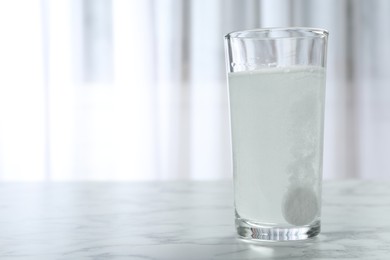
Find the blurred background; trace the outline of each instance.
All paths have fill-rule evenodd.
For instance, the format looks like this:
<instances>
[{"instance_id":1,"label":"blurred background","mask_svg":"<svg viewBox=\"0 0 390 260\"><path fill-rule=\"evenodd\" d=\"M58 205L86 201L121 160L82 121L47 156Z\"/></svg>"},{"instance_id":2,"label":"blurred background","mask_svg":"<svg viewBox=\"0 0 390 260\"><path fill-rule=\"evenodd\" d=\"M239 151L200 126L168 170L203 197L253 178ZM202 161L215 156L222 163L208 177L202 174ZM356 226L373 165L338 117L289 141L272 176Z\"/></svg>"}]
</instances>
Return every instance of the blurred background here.
<instances>
[{"instance_id":1,"label":"blurred background","mask_svg":"<svg viewBox=\"0 0 390 260\"><path fill-rule=\"evenodd\" d=\"M324 177L328 179L360 178L369 179L389 179L390 167L390 69L387 63L390 59L390 0L261 0L187 0L14 0L0 2L0 180L127 180L214 179L231 178L228 109L225 73L223 36L230 31L262 27L299 26L320 27L329 30L328 65L325 130Z\"/></svg>"}]
</instances>

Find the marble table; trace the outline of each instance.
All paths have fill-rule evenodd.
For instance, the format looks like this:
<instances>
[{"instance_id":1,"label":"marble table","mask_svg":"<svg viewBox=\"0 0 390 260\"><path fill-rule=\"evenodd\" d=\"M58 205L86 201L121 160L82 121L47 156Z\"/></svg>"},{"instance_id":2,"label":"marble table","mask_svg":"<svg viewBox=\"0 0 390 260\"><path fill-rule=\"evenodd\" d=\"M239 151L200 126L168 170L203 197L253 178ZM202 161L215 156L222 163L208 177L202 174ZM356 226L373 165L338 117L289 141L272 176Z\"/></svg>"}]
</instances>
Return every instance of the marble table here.
<instances>
[{"instance_id":1,"label":"marble table","mask_svg":"<svg viewBox=\"0 0 390 260\"><path fill-rule=\"evenodd\" d=\"M248 259L390 259L390 182L345 181L324 182L323 196L322 232L319 237L304 242L252 244L244 242L236 237L234 228L232 200L232 183L225 181L216 182L137 182L107 183L103 182L67 183L0 183L0 259Z\"/></svg>"}]
</instances>

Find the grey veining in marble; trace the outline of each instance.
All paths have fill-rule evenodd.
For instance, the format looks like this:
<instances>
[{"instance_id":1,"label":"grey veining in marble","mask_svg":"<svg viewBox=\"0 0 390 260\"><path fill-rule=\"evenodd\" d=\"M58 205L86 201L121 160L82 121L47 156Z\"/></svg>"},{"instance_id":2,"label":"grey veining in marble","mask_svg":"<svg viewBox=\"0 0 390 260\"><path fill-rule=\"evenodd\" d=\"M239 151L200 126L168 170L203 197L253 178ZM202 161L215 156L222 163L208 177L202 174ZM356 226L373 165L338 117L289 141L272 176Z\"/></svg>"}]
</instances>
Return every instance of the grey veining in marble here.
<instances>
[{"instance_id":1,"label":"grey veining in marble","mask_svg":"<svg viewBox=\"0 0 390 260\"><path fill-rule=\"evenodd\" d=\"M319 237L305 242L275 244L268 243L259 245L246 243L236 238L234 220L231 183L227 182L169 182L133 183L0 183L0 259L390 259L390 182L381 182L348 181L346 182L325 182L323 190L322 231Z\"/></svg>"}]
</instances>

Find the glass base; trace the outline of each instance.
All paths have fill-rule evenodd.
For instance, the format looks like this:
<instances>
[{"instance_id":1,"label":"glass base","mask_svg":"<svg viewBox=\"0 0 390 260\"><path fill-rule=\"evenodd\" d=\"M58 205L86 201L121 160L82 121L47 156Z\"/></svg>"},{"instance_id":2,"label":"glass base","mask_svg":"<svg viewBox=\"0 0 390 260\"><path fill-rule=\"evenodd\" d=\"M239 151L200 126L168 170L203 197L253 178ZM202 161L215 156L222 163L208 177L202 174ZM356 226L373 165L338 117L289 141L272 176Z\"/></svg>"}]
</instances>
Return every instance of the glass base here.
<instances>
[{"instance_id":1,"label":"glass base","mask_svg":"<svg viewBox=\"0 0 390 260\"><path fill-rule=\"evenodd\" d=\"M253 241L290 241L303 240L311 238L317 236L320 232L320 221L317 220L309 225L301 226L291 226L283 227L268 225L264 225L256 223L240 218L236 218L236 227L238 235L243 239Z\"/></svg>"}]
</instances>

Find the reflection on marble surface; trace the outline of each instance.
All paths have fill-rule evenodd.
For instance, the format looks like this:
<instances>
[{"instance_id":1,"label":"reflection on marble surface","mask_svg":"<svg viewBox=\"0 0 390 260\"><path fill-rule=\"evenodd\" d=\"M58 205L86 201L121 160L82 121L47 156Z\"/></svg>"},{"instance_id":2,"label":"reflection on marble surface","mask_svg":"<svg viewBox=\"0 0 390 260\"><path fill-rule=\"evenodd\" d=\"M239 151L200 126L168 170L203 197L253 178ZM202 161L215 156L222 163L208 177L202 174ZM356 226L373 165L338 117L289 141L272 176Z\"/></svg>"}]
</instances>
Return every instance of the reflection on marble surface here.
<instances>
[{"instance_id":1,"label":"reflection on marble surface","mask_svg":"<svg viewBox=\"0 0 390 260\"><path fill-rule=\"evenodd\" d=\"M319 237L305 242L299 242L252 244L237 239L235 232L231 182L160 182L138 183L45 183L0 184L0 259L7 259L341 259L388 259L390 251L390 183L377 183L357 181L325 182L323 191L322 232Z\"/></svg>"}]
</instances>

